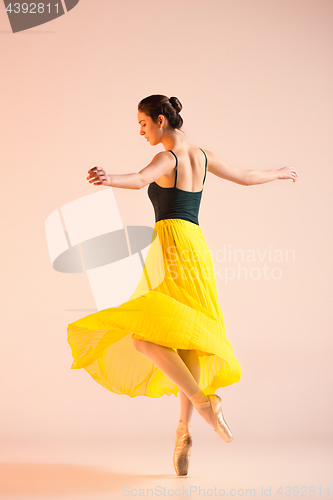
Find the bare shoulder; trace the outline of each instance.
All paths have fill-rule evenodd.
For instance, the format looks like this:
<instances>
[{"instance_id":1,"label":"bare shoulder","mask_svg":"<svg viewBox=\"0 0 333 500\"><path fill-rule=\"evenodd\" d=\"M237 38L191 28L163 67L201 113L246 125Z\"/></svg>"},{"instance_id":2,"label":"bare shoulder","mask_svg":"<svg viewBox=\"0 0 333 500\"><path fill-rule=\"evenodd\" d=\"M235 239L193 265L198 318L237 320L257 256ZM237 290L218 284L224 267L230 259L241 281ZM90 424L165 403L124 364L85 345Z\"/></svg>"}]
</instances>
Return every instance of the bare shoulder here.
<instances>
[{"instance_id":1,"label":"bare shoulder","mask_svg":"<svg viewBox=\"0 0 333 500\"><path fill-rule=\"evenodd\" d=\"M207 159L207 170L214 175L223 179L231 181L241 185L248 185L249 179L248 170L243 170L229 165L225 162L218 156L212 152L206 149L200 148L206 153Z\"/></svg>"},{"instance_id":2,"label":"bare shoulder","mask_svg":"<svg viewBox=\"0 0 333 500\"><path fill-rule=\"evenodd\" d=\"M149 164L141 170L138 173L140 180L140 188L141 188L157 180L161 177L170 173L175 167L174 162L175 162L174 157L171 152L165 151L161 151L154 156Z\"/></svg>"},{"instance_id":3,"label":"bare shoulder","mask_svg":"<svg viewBox=\"0 0 333 500\"><path fill-rule=\"evenodd\" d=\"M212 152L206 149L202 148L199 148L204 151L207 157L207 170L215 175L218 175L219 172L218 167L223 163L224 163L222 159Z\"/></svg>"},{"instance_id":4,"label":"bare shoulder","mask_svg":"<svg viewBox=\"0 0 333 500\"><path fill-rule=\"evenodd\" d=\"M153 158L152 161L158 158L159 159L164 162L168 162L170 159L174 158L174 156L170 151L166 150L158 152Z\"/></svg>"}]
</instances>

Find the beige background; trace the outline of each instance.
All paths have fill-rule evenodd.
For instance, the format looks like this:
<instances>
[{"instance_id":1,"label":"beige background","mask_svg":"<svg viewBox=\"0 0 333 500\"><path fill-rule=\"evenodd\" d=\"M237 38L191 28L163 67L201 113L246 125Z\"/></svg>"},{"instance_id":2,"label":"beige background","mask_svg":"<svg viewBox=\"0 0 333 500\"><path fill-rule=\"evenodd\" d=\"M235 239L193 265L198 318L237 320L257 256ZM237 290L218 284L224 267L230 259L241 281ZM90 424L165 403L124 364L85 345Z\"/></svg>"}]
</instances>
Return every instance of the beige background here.
<instances>
[{"instance_id":1,"label":"beige background","mask_svg":"<svg viewBox=\"0 0 333 500\"><path fill-rule=\"evenodd\" d=\"M72 359L66 331L67 324L96 310L86 275L57 273L51 266L43 224L50 213L71 201L106 187L91 186L86 179L88 169L98 164L112 174L139 172L163 146L152 147L138 134L137 103L154 92L178 97L183 105L184 130L190 142L214 152L229 164L242 169L269 169L292 165L299 175L296 183L286 179L246 188L207 174L199 221L215 262L217 287L229 339L243 370L241 381L218 392L224 399L224 413L236 440L225 448L196 413L192 425L197 441L211 439L214 451L223 450L224 460L235 458L234 484L241 485L239 471L249 475L251 459L239 470L240 458L236 451L242 443L262 444L261 464L267 476L257 476L258 484L268 484L269 471L264 468L273 442L288 444L270 465L280 483L287 477L283 467L287 455L294 464L302 455L291 460L293 443L298 443L308 455L315 443L332 443L332 145L332 47L333 3L329 0L282 0L134 1L115 2L82 0L75 9L55 21L28 31L12 35L4 8L0 6L1 80L1 352L1 392L0 437L2 441L1 462L27 460L22 443L43 443L50 452L61 442L101 444L119 442L118 461L128 473L128 455L133 459L132 439L145 439L146 447L163 432L168 442L168 452L157 450L158 456L167 461L168 474L173 475L172 447L179 414L179 398L165 396L159 399L115 395L96 383L84 370L70 370ZM124 225L154 225L154 212L145 188L139 191L113 189ZM289 482L310 478L315 485L325 486L321 476L328 478L328 463L321 454L311 453L311 461L305 460L312 477L301 464ZM260 261L258 254L255 262L219 261L223 248L260 252L281 250L283 262ZM244 278L224 280L225 267L237 268L239 262L250 271L254 267L279 267L281 279ZM56 458L41 451L35 461L65 461L60 450ZM155 453L140 461L147 473L152 462L159 468ZM293 250L295 257L286 262L286 250ZM204 460L210 472L209 451L208 446ZM193 467L198 466L199 454L193 456ZM131 438L124 453L125 438Z\"/></svg>"}]
</instances>

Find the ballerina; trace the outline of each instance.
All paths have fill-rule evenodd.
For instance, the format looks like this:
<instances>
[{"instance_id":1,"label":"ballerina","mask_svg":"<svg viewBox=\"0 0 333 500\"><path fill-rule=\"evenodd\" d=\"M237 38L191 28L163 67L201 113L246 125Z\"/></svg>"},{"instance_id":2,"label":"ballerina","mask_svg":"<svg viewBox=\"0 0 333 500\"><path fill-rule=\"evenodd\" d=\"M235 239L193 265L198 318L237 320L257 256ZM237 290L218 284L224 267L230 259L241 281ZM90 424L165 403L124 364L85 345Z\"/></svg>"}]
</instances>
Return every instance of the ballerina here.
<instances>
[{"instance_id":1,"label":"ballerina","mask_svg":"<svg viewBox=\"0 0 333 500\"><path fill-rule=\"evenodd\" d=\"M220 178L246 186L282 179L297 180L297 172L291 167L269 170L243 170L229 166L213 153L188 143L181 134L183 122L180 113L182 106L178 98L152 94L139 102L138 109L138 120L141 135L153 146L162 144L165 150L156 154L148 165L137 173L119 175L107 174L103 168L95 166L88 171L88 181L94 185L137 190L148 186L148 194L155 211L155 228L162 246L164 278L157 286L146 288L148 265L136 290L129 300L120 306L102 310L68 325L68 340L75 360L72 368L85 368L96 381L115 393L153 397L180 393L180 417L176 434L173 463L177 475L187 475L192 445L191 420L194 407L226 444L234 439L222 413L222 400L214 391L240 380L241 371L239 363L226 336L223 315L218 301L212 258L198 221L198 215L207 171ZM149 251L145 263L151 263L151 269L156 269L156 256Z\"/></svg>"}]
</instances>

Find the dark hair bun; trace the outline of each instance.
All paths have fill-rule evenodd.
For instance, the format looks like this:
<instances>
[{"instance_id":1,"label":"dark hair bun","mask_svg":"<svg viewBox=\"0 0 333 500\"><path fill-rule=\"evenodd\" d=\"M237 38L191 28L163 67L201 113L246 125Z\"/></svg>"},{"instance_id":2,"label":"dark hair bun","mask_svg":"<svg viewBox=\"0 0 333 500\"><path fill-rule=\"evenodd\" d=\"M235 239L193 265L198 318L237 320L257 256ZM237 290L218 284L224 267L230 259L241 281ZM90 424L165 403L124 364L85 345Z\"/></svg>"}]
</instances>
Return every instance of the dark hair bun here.
<instances>
[{"instance_id":1,"label":"dark hair bun","mask_svg":"<svg viewBox=\"0 0 333 500\"><path fill-rule=\"evenodd\" d=\"M138 111L144 113L152 118L153 122L157 124L159 119L159 116L162 115L166 116L169 126L173 129L178 129L180 130L183 125L183 119L180 114L179 114L183 107L178 98L174 96L170 98L165 95L159 94L153 94L141 100L138 105Z\"/></svg>"},{"instance_id":2,"label":"dark hair bun","mask_svg":"<svg viewBox=\"0 0 333 500\"><path fill-rule=\"evenodd\" d=\"M169 99L171 104L179 114L182 109L182 105L177 97L170 97Z\"/></svg>"}]
</instances>

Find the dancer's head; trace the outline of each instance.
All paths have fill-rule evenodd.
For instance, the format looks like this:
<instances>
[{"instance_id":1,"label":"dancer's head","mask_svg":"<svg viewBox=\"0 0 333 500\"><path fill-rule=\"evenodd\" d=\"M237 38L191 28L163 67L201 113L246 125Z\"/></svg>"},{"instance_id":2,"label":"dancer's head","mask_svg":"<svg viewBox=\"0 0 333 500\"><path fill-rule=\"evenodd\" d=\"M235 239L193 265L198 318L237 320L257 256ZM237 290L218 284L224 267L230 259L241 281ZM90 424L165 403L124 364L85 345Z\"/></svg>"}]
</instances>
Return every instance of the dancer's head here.
<instances>
[{"instance_id":1,"label":"dancer's head","mask_svg":"<svg viewBox=\"0 0 333 500\"><path fill-rule=\"evenodd\" d=\"M140 134L147 138L152 146L162 142L163 137L176 135L179 132L183 124L183 119L179 114L182 108L182 105L176 96L169 99L167 96L161 95L152 95L141 100L138 106L138 120L140 127Z\"/></svg>"}]
</instances>

